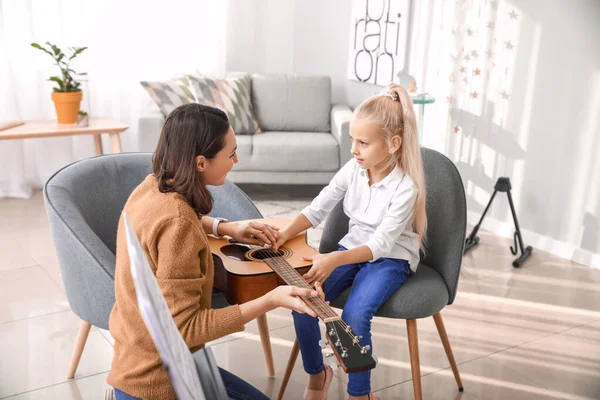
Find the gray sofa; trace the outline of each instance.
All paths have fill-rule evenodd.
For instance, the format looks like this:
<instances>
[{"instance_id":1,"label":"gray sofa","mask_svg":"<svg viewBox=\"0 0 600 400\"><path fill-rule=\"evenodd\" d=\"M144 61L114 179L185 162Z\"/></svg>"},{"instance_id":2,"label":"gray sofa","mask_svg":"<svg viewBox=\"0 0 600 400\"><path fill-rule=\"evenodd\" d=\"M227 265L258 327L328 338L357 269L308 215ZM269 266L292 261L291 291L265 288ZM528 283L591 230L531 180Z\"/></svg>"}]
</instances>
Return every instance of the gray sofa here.
<instances>
[{"instance_id":1,"label":"gray sofa","mask_svg":"<svg viewBox=\"0 0 600 400\"><path fill-rule=\"evenodd\" d=\"M251 78L252 82L252 101L255 115L263 132L252 135L237 135L239 161L227 178L237 183L312 184L327 184L334 175L350 158L349 122L353 113L349 106L331 103L331 81L329 77L284 75L268 75L252 74ZM158 113L142 117L139 122L140 151L154 151L164 120L162 114Z\"/></svg>"}]
</instances>

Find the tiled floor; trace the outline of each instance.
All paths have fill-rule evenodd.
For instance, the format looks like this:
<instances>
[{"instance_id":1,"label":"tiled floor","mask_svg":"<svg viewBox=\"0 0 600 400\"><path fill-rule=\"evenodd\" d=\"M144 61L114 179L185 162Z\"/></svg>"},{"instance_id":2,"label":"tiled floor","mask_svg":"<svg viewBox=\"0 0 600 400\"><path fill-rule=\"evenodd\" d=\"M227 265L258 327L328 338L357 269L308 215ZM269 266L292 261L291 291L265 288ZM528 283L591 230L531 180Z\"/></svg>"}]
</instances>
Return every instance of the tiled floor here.
<instances>
[{"instance_id":1,"label":"tiled floor","mask_svg":"<svg viewBox=\"0 0 600 400\"><path fill-rule=\"evenodd\" d=\"M465 256L456 301L442 313L465 388L462 394L458 392L432 319L418 320L423 393L425 399L600 399L600 272L538 251L519 270L511 267L510 240L481 232L481 245ZM40 191L28 200L0 199L0 398L25 399L102 399L112 355L112 341L108 332L92 328L75 380L68 382L65 375L80 322L70 310L64 291ZM294 337L291 316L285 310L276 310L268 315L276 370L275 378L267 378L256 324L251 322L244 333L228 336L213 343L212 347L219 364L244 378L272 397L276 396ZM411 399L413 394L405 322L376 318L373 324L374 348L380 363L373 373L373 388L382 399ZM266 217L292 218L318 191L319 187L283 187L243 186ZM296 399L301 397L306 378L298 360L285 398ZM328 399L345 399L346 375L338 370ZM321 231L317 229L309 232L309 243L317 246Z\"/></svg>"}]
</instances>

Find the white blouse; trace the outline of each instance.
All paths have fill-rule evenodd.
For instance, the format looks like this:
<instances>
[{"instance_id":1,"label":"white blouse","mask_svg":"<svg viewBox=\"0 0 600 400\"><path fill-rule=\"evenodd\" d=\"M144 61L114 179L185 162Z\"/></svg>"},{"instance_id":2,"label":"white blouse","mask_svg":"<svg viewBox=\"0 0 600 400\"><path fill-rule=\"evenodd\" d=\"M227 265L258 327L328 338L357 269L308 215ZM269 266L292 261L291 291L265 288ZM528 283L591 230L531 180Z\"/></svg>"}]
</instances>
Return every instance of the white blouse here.
<instances>
[{"instance_id":1,"label":"white blouse","mask_svg":"<svg viewBox=\"0 0 600 400\"><path fill-rule=\"evenodd\" d=\"M348 249L363 245L368 246L373 254L372 262L382 257L408 260L411 269L415 271L419 262L419 242L417 233L413 229L414 207L417 194L417 190L411 178L403 173L399 167L395 168L381 181L370 186L367 171L359 167L355 159L351 159L334 177L331 181L310 204L301 211L315 228L324 220L338 202L343 198L344 213L350 218L348 232L338 244Z\"/></svg>"}]
</instances>

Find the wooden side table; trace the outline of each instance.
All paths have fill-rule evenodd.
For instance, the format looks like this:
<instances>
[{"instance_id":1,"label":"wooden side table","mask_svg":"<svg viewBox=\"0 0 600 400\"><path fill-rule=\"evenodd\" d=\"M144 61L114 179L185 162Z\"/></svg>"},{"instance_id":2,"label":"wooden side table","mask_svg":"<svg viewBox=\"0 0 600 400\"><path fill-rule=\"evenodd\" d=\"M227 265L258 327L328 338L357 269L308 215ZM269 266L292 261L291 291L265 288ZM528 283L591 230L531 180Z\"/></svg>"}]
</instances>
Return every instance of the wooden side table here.
<instances>
[{"instance_id":1,"label":"wooden side table","mask_svg":"<svg viewBox=\"0 0 600 400\"><path fill-rule=\"evenodd\" d=\"M81 127L75 124L58 124L56 120L38 121L29 121L22 125L0 131L0 140L8 140L34 138L40 138L69 136L91 134L94 136L95 150L96 155L100 155L104 154L101 140L101 134L105 133L109 134L111 151L113 153L121 153L120 133L124 132L129 126L116 121L104 118L91 118L88 127Z\"/></svg>"}]
</instances>

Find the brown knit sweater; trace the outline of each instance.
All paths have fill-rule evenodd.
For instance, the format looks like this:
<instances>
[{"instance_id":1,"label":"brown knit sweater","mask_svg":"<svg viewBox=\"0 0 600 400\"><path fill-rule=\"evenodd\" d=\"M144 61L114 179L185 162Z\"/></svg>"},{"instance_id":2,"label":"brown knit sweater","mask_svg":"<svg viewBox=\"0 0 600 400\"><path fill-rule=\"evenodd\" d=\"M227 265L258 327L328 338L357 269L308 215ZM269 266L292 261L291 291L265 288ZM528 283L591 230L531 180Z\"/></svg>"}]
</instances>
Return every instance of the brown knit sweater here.
<instances>
[{"instance_id":1,"label":"brown knit sweater","mask_svg":"<svg viewBox=\"0 0 600 400\"><path fill-rule=\"evenodd\" d=\"M174 193L160 193L155 178L150 174L132 193L124 208L140 242L178 328L191 351L196 351L207 342L244 329L239 306L232 306L221 309L210 309L213 283L213 262L206 235L195 212L181 195ZM166 370L162 369L158 353L139 312L130 267L122 216L118 225L115 282L116 302L111 313L109 323L111 333L114 338L114 356L107 382L114 387L131 395L145 400L176 399Z\"/></svg>"}]
</instances>

